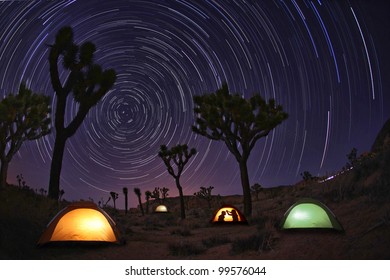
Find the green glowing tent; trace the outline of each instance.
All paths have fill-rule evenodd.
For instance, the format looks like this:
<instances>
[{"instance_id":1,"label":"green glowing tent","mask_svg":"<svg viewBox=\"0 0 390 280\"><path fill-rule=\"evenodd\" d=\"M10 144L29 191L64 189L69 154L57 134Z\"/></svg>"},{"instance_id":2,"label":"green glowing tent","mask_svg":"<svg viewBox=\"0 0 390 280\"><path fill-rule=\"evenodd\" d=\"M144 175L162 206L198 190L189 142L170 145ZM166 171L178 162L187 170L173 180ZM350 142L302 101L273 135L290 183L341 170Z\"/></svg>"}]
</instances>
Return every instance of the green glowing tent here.
<instances>
[{"instance_id":1,"label":"green glowing tent","mask_svg":"<svg viewBox=\"0 0 390 280\"><path fill-rule=\"evenodd\" d=\"M286 212L281 222L281 229L331 229L339 231L345 231L341 225L337 220L335 216L327 206L316 200L308 198L306 198L298 201L289 208Z\"/></svg>"}]
</instances>

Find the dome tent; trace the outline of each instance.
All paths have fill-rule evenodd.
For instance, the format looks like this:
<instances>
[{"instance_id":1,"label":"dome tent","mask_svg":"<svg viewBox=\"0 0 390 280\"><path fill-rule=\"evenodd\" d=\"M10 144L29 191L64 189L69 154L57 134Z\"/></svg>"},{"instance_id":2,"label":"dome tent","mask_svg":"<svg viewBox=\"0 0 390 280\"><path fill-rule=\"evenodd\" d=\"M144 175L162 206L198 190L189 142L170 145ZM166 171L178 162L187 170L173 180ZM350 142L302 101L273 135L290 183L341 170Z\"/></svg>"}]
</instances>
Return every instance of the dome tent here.
<instances>
[{"instance_id":1,"label":"dome tent","mask_svg":"<svg viewBox=\"0 0 390 280\"><path fill-rule=\"evenodd\" d=\"M164 205L158 205L155 210L155 213L167 213L168 211L167 207Z\"/></svg>"},{"instance_id":2,"label":"dome tent","mask_svg":"<svg viewBox=\"0 0 390 280\"><path fill-rule=\"evenodd\" d=\"M247 221L245 217L236 207L229 205L224 205L215 212L211 220L212 223L217 224L247 224Z\"/></svg>"},{"instance_id":3,"label":"dome tent","mask_svg":"<svg viewBox=\"0 0 390 280\"><path fill-rule=\"evenodd\" d=\"M109 215L95 204L91 202L82 201L70 204L60 211L49 223L38 241L38 245L43 245L50 242L66 242L70 241L75 242L99 242L120 243L119 238L119 231L117 228L115 223Z\"/></svg>"},{"instance_id":4,"label":"dome tent","mask_svg":"<svg viewBox=\"0 0 390 280\"><path fill-rule=\"evenodd\" d=\"M305 198L299 200L290 207L286 212L283 217L280 225L281 229L285 230L290 229L331 229L339 231L345 231L329 208L319 201L309 198Z\"/></svg>"}]
</instances>

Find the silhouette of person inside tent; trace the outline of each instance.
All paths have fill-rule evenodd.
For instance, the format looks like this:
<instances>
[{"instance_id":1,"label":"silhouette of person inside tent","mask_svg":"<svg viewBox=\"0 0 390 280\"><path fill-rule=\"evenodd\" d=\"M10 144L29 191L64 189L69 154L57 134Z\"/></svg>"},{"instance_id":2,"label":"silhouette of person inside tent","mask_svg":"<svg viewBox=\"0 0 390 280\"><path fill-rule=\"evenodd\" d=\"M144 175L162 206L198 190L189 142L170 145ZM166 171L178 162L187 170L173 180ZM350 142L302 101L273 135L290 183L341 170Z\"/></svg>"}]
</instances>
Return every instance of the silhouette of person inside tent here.
<instances>
[{"instance_id":1,"label":"silhouette of person inside tent","mask_svg":"<svg viewBox=\"0 0 390 280\"><path fill-rule=\"evenodd\" d=\"M226 211L229 216L232 216L233 222L238 222L239 220L237 211L233 209L233 210L229 212L230 211Z\"/></svg>"},{"instance_id":2,"label":"silhouette of person inside tent","mask_svg":"<svg viewBox=\"0 0 390 280\"><path fill-rule=\"evenodd\" d=\"M220 215L218 217L218 222L223 222L225 217L226 213L225 211L222 211Z\"/></svg>"}]
</instances>

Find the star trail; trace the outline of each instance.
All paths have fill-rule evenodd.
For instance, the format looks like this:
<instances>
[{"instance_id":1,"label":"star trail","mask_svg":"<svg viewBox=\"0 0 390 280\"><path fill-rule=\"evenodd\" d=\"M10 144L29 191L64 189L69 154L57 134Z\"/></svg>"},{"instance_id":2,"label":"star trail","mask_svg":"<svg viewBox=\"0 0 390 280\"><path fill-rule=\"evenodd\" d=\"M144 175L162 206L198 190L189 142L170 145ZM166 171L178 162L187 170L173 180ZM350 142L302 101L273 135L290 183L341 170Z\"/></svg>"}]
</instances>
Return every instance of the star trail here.
<instances>
[{"instance_id":1,"label":"star trail","mask_svg":"<svg viewBox=\"0 0 390 280\"><path fill-rule=\"evenodd\" d=\"M259 183L266 187L293 184L301 179L300 173L307 170L316 175L330 174L340 169L347 161L346 154L355 146L359 152L368 151L378 131L389 116L389 99L384 95L389 86L385 73L389 68L386 46L390 45L383 32L388 26L385 11L389 11L389 4L385 1L311 1L286 0L260 1L197 1L177 0L75 1L0 1L0 93L2 97L11 92L16 92L22 80L33 90L52 97L53 109L55 105L55 96L49 77L48 52L57 31L66 24L73 28L76 44L92 41L97 47L95 61L105 68L114 68L118 76L115 85L91 111L76 134L67 141L61 176L61 189L65 190L64 199L107 199L111 190L122 195L122 187L152 190L156 187L170 187L170 196L178 195L174 183L157 154L161 144L169 146L186 143L199 151L188 164L181 180L185 195L192 194L202 186L215 186L214 194L242 194L238 164L222 142L213 142L192 132L191 127L194 121L192 96L216 91L225 80L232 92L238 92L248 98L255 92L268 99L274 97L290 117L267 136L258 142L248 161L250 184ZM47 189L55 132L40 139L25 143L11 162L7 182L16 184L16 175L22 173L28 186ZM68 123L75 115L78 105L69 98L66 117ZM132 206L136 206L136 197L130 196ZM60 75L63 80L68 73L62 70Z\"/></svg>"}]
</instances>

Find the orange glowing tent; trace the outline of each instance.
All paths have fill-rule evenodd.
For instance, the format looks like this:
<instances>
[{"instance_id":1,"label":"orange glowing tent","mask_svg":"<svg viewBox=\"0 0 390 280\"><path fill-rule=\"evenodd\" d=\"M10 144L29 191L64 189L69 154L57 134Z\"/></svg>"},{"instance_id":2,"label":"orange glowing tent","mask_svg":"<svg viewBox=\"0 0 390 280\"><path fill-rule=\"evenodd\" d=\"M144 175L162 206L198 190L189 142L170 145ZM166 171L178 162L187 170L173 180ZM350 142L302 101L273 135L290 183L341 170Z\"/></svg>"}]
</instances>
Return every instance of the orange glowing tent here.
<instances>
[{"instance_id":1,"label":"orange glowing tent","mask_svg":"<svg viewBox=\"0 0 390 280\"><path fill-rule=\"evenodd\" d=\"M80 202L72 203L60 211L49 223L38 241L38 245L42 245L51 242L65 242L69 241L80 242L104 242L119 243L119 231L117 228L115 223L109 215L95 204L91 202L80 201Z\"/></svg>"},{"instance_id":2,"label":"orange glowing tent","mask_svg":"<svg viewBox=\"0 0 390 280\"><path fill-rule=\"evenodd\" d=\"M236 207L229 205L224 205L215 212L212 219L211 220L212 223L219 224L247 224L247 221L245 217Z\"/></svg>"}]
</instances>

